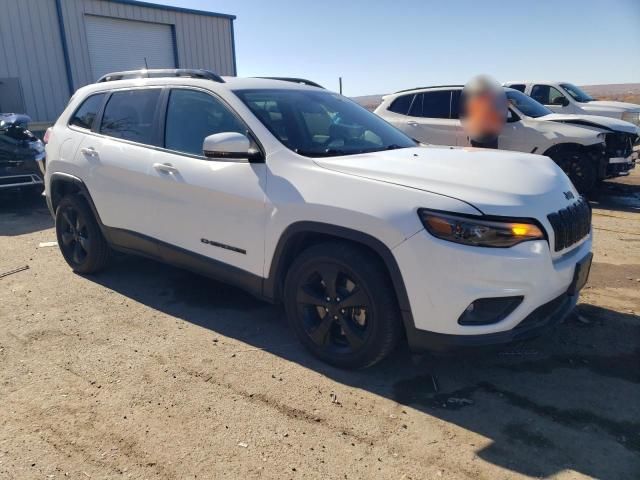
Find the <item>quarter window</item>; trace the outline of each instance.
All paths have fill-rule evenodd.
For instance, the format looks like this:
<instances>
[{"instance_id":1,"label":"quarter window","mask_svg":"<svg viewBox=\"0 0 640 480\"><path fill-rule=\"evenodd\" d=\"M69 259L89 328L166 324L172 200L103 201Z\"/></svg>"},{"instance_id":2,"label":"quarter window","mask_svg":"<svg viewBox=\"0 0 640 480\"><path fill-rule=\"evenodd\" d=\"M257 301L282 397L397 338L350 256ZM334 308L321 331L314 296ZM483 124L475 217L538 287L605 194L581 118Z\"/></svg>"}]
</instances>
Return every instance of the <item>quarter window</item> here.
<instances>
[{"instance_id":1,"label":"quarter window","mask_svg":"<svg viewBox=\"0 0 640 480\"><path fill-rule=\"evenodd\" d=\"M404 95L399 97L394 100L388 108L388 110L400 114L407 115L413 99L415 95L412 94L408 95Z\"/></svg>"},{"instance_id":2,"label":"quarter window","mask_svg":"<svg viewBox=\"0 0 640 480\"><path fill-rule=\"evenodd\" d=\"M181 89L171 90L167 111L165 134L165 147L171 150L196 155L203 155L202 149L204 140L209 135L226 132L234 132L246 134L247 130L246 126L218 100L211 95L201 91Z\"/></svg>"},{"instance_id":3,"label":"quarter window","mask_svg":"<svg viewBox=\"0 0 640 480\"><path fill-rule=\"evenodd\" d=\"M514 85L509 85L509 88L511 88L519 91L523 93L524 93L525 89L525 85L523 84L512 84Z\"/></svg>"},{"instance_id":4,"label":"quarter window","mask_svg":"<svg viewBox=\"0 0 640 480\"><path fill-rule=\"evenodd\" d=\"M89 97L83 102L70 119L69 124L77 127L90 130L102 104L105 94L101 93L102 94L96 94Z\"/></svg>"},{"instance_id":5,"label":"quarter window","mask_svg":"<svg viewBox=\"0 0 640 480\"><path fill-rule=\"evenodd\" d=\"M531 92L531 97L540 103L547 105L554 105L554 101L558 98L564 97L564 95L557 89L548 85L534 85Z\"/></svg>"},{"instance_id":6,"label":"quarter window","mask_svg":"<svg viewBox=\"0 0 640 480\"><path fill-rule=\"evenodd\" d=\"M106 105L102 120L100 132L106 135L145 144L155 144L154 123L155 114L161 90L156 88L153 89L142 89L126 91L119 91L112 94Z\"/></svg>"}]
</instances>

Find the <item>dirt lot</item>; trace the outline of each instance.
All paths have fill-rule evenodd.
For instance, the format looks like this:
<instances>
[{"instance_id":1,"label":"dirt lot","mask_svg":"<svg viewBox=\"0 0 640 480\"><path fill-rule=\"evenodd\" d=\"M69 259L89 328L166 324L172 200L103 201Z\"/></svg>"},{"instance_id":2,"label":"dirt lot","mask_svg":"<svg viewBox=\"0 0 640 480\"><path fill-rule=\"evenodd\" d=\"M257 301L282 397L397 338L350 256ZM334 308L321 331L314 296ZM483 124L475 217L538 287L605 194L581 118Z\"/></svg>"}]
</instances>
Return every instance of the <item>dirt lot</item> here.
<instances>
[{"instance_id":1,"label":"dirt lot","mask_svg":"<svg viewBox=\"0 0 640 480\"><path fill-rule=\"evenodd\" d=\"M124 256L116 259L108 271L90 278L72 274L56 248L38 248L38 243L55 240L51 219L40 199L3 198L0 207L0 273L28 264L29 269L0 279L0 479L75 478L379 478L443 478L494 479L530 477L628 479L640 477L640 170L631 177L604 187L594 200L595 256L591 277L575 315L550 335L525 344L455 356L425 357L415 362L404 348L383 364L363 372L338 371L311 358L295 341L279 308L258 301L236 289L150 261Z\"/></svg>"}]
</instances>

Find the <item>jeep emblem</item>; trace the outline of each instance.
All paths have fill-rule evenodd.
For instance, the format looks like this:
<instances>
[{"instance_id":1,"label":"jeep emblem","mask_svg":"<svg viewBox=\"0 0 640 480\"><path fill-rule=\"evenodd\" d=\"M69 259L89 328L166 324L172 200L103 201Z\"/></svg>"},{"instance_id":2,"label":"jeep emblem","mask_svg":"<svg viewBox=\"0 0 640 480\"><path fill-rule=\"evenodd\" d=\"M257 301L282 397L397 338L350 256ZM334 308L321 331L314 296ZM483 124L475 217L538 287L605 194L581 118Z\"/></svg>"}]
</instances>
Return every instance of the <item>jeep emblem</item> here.
<instances>
[{"instance_id":1,"label":"jeep emblem","mask_svg":"<svg viewBox=\"0 0 640 480\"><path fill-rule=\"evenodd\" d=\"M574 196L572 192L571 191L567 191L562 193L564 194L564 195L567 200L569 200L574 199Z\"/></svg>"}]
</instances>

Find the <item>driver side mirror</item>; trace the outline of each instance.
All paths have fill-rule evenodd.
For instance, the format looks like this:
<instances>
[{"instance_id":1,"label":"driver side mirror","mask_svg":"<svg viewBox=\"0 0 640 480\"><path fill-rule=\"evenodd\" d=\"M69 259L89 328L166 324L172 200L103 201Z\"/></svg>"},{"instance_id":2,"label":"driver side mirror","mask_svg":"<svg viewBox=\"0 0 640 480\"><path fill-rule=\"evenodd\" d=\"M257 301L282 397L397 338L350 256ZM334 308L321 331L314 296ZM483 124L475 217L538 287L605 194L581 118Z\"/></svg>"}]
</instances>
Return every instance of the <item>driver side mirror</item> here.
<instances>
[{"instance_id":1,"label":"driver side mirror","mask_svg":"<svg viewBox=\"0 0 640 480\"><path fill-rule=\"evenodd\" d=\"M517 121L521 119L510 109L507 110L506 122L509 123L517 122Z\"/></svg>"},{"instance_id":2,"label":"driver side mirror","mask_svg":"<svg viewBox=\"0 0 640 480\"><path fill-rule=\"evenodd\" d=\"M569 103L568 99L563 96L558 96L553 99L551 104L554 105L561 106L565 106L569 105Z\"/></svg>"},{"instance_id":3,"label":"driver side mirror","mask_svg":"<svg viewBox=\"0 0 640 480\"><path fill-rule=\"evenodd\" d=\"M264 157L261 151L255 147L247 136L241 133L233 132L224 132L207 136L203 142L203 155L208 158L220 160L258 162L264 161Z\"/></svg>"}]
</instances>

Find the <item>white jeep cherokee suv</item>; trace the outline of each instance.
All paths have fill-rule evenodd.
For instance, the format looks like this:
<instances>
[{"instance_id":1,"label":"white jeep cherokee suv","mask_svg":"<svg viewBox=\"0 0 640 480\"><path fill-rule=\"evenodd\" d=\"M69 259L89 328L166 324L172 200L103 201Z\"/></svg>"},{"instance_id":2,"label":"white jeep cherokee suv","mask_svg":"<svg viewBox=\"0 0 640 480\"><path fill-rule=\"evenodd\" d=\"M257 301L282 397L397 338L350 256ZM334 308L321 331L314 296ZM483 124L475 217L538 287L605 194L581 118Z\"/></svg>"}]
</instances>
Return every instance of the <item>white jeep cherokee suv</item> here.
<instances>
[{"instance_id":1,"label":"white jeep cherokee suv","mask_svg":"<svg viewBox=\"0 0 640 480\"><path fill-rule=\"evenodd\" d=\"M547 158L512 152L423 147L392 126L340 95L310 85L265 79L222 78L206 70L117 72L77 91L49 134L47 149L46 196L55 220L60 250L73 271L88 274L105 267L110 249L147 256L235 284L268 301L283 301L289 321L303 345L323 360L342 367L365 367L385 358L404 335L413 349L499 343L529 337L560 321L571 311L587 278L591 260L591 210L559 167Z\"/></svg>"},{"instance_id":2,"label":"white jeep cherokee suv","mask_svg":"<svg viewBox=\"0 0 640 480\"><path fill-rule=\"evenodd\" d=\"M509 104L509 118L499 138L499 149L541 154L548 156L561 166L581 193L588 193L603 179L628 173L633 164L626 154L631 145L629 138L635 138L640 131L637 127L627 122L605 117L589 117L588 121L577 116L556 114L526 95L516 90L504 88ZM443 145L469 146L470 142L459 118L460 102L463 86L453 85L404 90L384 97L382 102L374 112L410 136L424 143ZM621 141L623 151L618 151L618 145Z\"/></svg>"}]
</instances>

